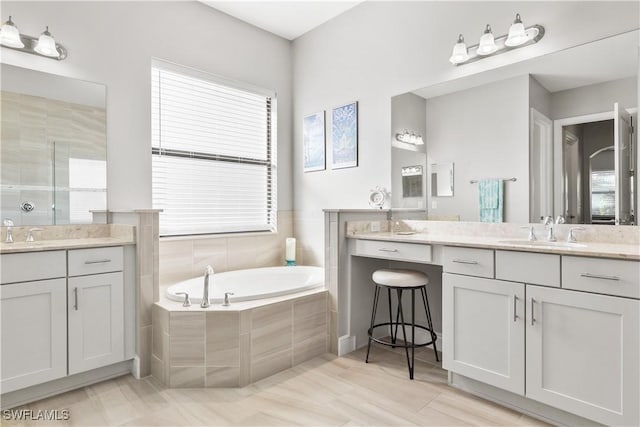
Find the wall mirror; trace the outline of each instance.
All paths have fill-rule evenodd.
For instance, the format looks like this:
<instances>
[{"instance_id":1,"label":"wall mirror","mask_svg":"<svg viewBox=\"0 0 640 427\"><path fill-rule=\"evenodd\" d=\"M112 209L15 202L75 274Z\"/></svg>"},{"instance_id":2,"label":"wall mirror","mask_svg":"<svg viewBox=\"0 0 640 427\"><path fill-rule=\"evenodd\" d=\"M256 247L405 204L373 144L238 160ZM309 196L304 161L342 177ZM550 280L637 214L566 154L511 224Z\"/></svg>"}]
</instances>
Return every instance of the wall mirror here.
<instances>
[{"instance_id":1,"label":"wall mirror","mask_svg":"<svg viewBox=\"0 0 640 427\"><path fill-rule=\"evenodd\" d=\"M106 169L106 89L104 85L36 71L1 63L1 99L2 125L0 141L0 169L1 213L2 219L10 219L16 225L43 225L89 223L93 220L90 210L104 210L107 206Z\"/></svg>"},{"instance_id":2,"label":"wall mirror","mask_svg":"<svg viewBox=\"0 0 640 427\"><path fill-rule=\"evenodd\" d=\"M392 188L400 186L403 166L415 164L443 165L451 161L456 164L455 194L440 199L440 174L426 173L428 193L423 202L409 206L400 199L392 196L392 208L416 208L427 212L427 217L459 217L464 221L479 221L478 180L497 179L503 182L504 221L517 223L538 222L546 216L564 216L567 223L616 224L637 224L638 194L638 175L635 170L639 161L636 132L638 97L638 40L640 31L636 30L528 60L455 79L395 96L391 100L391 128ZM404 129L419 129L424 141L422 148L400 147L394 136ZM432 203L431 197L439 197L437 203Z\"/></svg>"},{"instance_id":3,"label":"wall mirror","mask_svg":"<svg viewBox=\"0 0 640 427\"><path fill-rule=\"evenodd\" d=\"M454 193L454 172L453 163L449 162L443 163L435 163L430 166L431 171L430 176L431 188L430 197L453 197Z\"/></svg>"}]
</instances>

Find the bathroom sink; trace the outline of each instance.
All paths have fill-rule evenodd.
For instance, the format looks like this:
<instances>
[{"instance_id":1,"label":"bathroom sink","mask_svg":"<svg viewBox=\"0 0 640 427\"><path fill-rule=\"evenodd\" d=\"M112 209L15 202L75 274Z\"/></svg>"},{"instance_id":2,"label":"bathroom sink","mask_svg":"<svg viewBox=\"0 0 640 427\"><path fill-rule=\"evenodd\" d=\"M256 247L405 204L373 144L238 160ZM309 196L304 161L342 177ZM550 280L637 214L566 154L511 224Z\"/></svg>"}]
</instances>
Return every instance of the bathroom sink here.
<instances>
[{"instance_id":1,"label":"bathroom sink","mask_svg":"<svg viewBox=\"0 0 640 427\"><path fill-rule=\"evenodd\" d=\"M588 246L586 244L576 243L572 243L564 241L560 241L552 242L541 240L531 241L523 239L513 239L509 240L503 240L498 243L528 246L542 246L546 247L567 248L585 248Z\"/></svg>"}]
</instances>

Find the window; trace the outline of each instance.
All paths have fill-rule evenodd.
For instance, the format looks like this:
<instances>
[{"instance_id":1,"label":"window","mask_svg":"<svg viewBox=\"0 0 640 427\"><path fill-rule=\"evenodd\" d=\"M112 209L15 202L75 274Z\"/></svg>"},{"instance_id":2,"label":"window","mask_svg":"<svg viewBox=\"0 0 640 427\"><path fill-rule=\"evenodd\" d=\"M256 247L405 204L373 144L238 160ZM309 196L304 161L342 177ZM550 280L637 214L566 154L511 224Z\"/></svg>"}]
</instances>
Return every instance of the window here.
<instances>
[{"instance_id":1,"label":"window","mask_svg":"<svg viewBox=\"0 0 640 427\"><path fill-rule=\"evenodd\" d=\"M194 70L154 61L152 69L152 188L154 208L164 210L160 215L160 235L185 235L217 233L263 231L275 231L276 227L275 95L265 91L222 80Z\"/></svg>"}]
</instances>

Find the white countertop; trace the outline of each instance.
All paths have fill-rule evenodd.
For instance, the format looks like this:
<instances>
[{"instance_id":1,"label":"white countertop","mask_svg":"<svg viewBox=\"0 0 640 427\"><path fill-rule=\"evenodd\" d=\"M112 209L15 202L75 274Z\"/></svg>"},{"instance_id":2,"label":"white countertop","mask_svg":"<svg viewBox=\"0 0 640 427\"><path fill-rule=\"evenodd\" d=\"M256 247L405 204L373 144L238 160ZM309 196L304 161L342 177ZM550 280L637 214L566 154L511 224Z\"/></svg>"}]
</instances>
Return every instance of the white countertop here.
<instances>
[{"instance_id":1,"label":"white countertop","mask_svg":"<svg viewBox=\"0 0 640 427\"><path fill-rule=\"evenodd\" d=\"M535 245L530 244L523 239L508 238L503 236L499 237L450 235L438 235L425 233L401 234L390 232L377 232L373 233L363 233L347 234L346 238L424 244L430 244L518 251L594 257L619 259L640 260L640 246L632 244L585 242L578 243L585 246L563 246L561 241L547 244L541 239L537 241Z\"/></svg>"},{"instance_id":2,"label":"white countertop","mask_svg":"<svg viewBox=\"0 0 640 427\"><path fill-rule=\"evenodd\" d=\"M31 252L59 250L89 248L128 245L135 244L135 239L124 237L92 237L90 238L78 238L55 240L44 240L32 242L28 242L0 243L0 254Z\"/></svg>"}]
</instances>

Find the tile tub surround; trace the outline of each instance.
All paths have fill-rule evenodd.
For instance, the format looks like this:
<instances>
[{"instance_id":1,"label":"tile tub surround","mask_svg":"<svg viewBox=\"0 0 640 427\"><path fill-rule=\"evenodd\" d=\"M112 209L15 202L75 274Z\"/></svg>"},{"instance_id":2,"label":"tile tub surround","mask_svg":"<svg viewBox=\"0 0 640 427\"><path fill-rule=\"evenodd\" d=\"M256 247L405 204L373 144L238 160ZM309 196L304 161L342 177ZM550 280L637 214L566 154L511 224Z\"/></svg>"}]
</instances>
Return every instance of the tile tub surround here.
<instances>
[{"instance_id":1,"label":"tile tub surround","mask_svg":"<svg viewBox=\"0 0 640 427\"><path fill-rule=\"evenodd\" d=\"M327 295L327 290L316 290L284 297L242 303L226 308L216 305L206 309L195 306L184 308L180 303L165 301L153 305L153 324L151 374L166 386L174 388L193 387L239 387L252 383L327 352L329 337Z\"/></svg>"},{"instance_id":2,"label":"tile tub surround","mask_svg":"<svg viewBox=\"0 0 640 427\"><path fill-rule=\"evenodd\" d=\"M160 269L159 267L160 294L168 286L191 278L203 275L206 266L211 265L216 273L221 272L236 270L284 265L285 238L293 236L292 211L278 211L278 227L276 233L245 233L233 235L225 234L182 237L165 237L160 239L159 245ZM298 265L304 265L301 249L301 242L298 240L296 258Z\"/></svg>"}]
</instances>

